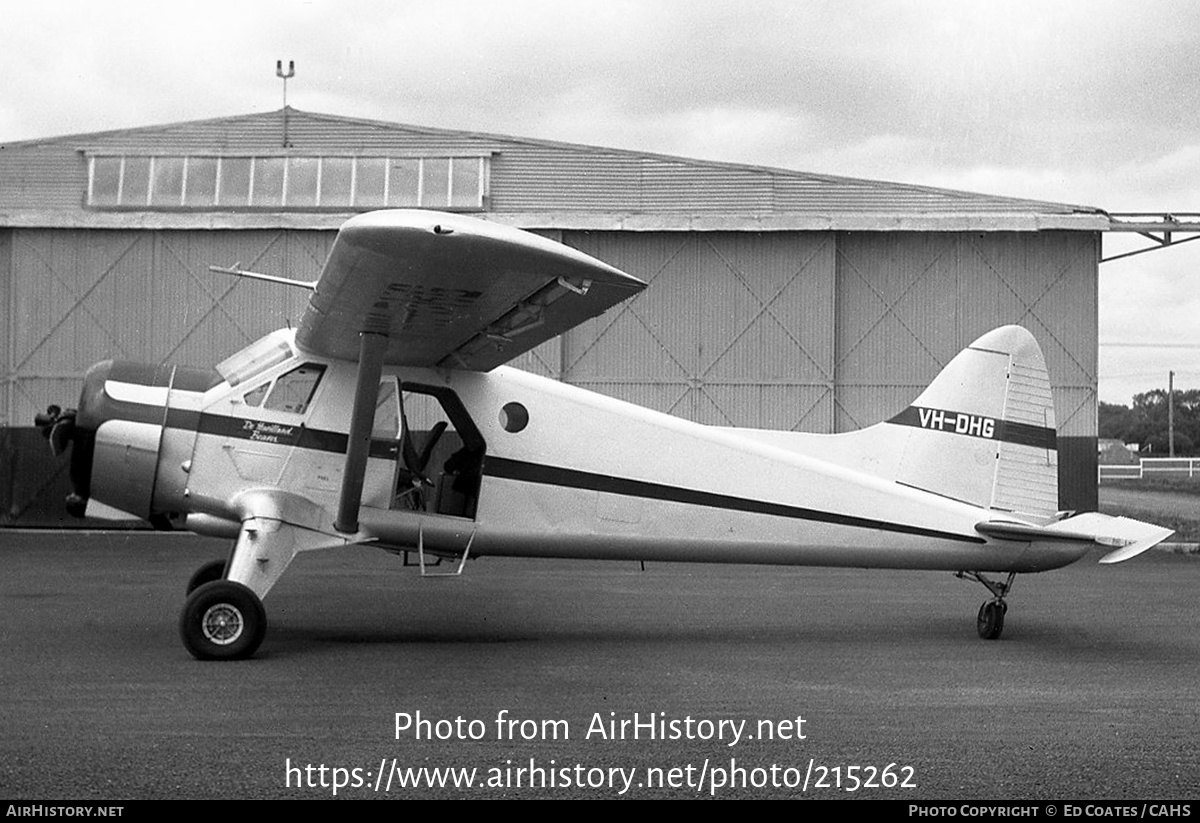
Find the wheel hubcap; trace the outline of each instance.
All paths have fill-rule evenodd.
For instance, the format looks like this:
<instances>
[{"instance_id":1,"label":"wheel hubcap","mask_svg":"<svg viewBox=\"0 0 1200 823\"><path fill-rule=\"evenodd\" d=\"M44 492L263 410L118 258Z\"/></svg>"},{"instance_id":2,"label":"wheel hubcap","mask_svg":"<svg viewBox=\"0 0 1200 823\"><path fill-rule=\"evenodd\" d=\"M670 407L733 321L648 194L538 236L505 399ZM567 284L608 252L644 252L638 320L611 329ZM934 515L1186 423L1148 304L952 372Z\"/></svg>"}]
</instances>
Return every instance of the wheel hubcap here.
<instances>
[{"instance_id":1,"label":"wheel hubcap","mask_svg":"<svg viewBox=\"0 0 1200 823\"><path fill-rule=\"evenodd\" d=\"M229 603L219 603L209 608L204 614L201 621L202 632L207 640L217 645L227 645L236 641L244 630L244 620L240 611Z\"/></svg>"}]
</instances>

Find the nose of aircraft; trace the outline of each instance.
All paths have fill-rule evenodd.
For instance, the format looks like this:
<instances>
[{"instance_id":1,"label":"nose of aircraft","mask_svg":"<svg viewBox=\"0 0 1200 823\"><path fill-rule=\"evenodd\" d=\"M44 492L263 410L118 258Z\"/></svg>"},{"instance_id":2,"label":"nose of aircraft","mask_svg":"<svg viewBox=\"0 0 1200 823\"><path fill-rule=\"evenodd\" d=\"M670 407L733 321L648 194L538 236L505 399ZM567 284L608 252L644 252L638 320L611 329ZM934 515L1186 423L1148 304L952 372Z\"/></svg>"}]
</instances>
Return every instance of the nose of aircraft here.
<instances>
[{"instance_id":1,"label":"nose of aircraft","mask_svg":"<svg viewBox=\"0 0 1200 823\"><path fill-rule=\"evenodd\" d=\"M196 434L199 407L205 392L223 381L215 370L107 359L93 366L86 373L77 410L50 406L45 413L35 419L57 454L71 446L70 474L72 490L66 501L69 514L82 517L90 499L147 520L158 528L169 528L172 516L182 511L181 496L186 496L177 469L164 481L160 460L165 454L176 468L189 458Z\"/></svg>"},{"instance_id":2,"label":"nose of aircraft","mask_svg":"<svg viewBox=\"0 0 1200 823\"><path fill-rule=\"evenodd\" d=\"M49 441L56 457L71 447L70 476L72 490L66 500L66 510L73 516L82 517L92 496L94 474L103 475L106 490L102 501L147 518L157 459L158 439L164 421L172 373L170 367L124 361L107 360L94 365L87 371L77 409L64 409L53 405L35 418L35 423ZM137 508L127 508L132 502Z\"/></svg>"},{"instance_id":3,"label":"nose of aircraft","mask_svg":"<svg viewBox=\"0 0 1200 823\"><path fill-rule=\"evenodd\" d=\"M65 499L66 510L71 516L83 518L91 495L91 485L97 431L106 420L121 418L120 411L113 408L112 399L105 393L110 376L117 365L116 361L106 360L94 365L87 371L77 408L63 409L56 405L50 405L45 413L36 415L35 424L50 443L52 453L56 458L71 448L69 472L71 491ZM143 372L146 367L141 364L127 363L124 371Z\"/></svg>"}]
</instances>

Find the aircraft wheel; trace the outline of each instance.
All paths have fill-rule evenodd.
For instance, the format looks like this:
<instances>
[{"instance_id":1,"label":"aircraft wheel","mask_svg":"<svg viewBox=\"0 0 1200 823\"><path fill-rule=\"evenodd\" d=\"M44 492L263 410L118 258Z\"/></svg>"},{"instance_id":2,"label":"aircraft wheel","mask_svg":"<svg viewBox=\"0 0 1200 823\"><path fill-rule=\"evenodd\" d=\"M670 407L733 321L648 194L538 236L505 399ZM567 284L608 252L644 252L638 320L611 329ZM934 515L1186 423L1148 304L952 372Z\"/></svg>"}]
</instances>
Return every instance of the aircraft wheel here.
<instances>
[{"instance_id":1,"label":"aircraft wheel","mask_svg":"<svg viewBox=\"0 0 1200 823\"><path fill-rule=\"evenodd\" d=\"M981 606L977 618L977 632L982 639L993 640L999 638L1002 632L1007 605L1002 601L995 600L986 602Z\"/></svg>"},{"instance_id":2,"label":"aircraft wheel","mask_svg":"<svg viewBox=\"0 0 1200 823\"><path fill-rule=\"evenodd\" d=\"M188 597L180 617L180 632L184 645L193 656L202 660L217 660L240 659L251 656L262 642L266 629L266 613L261 601L255 593L243 584L227 580L217 580L202 584Z\"/></svg>"},{"instance_id":3,"label":"aircraft wheel","mask_svg":"<svg viewBox=\"0 0 1200 823\"><path fill-rule=\"evenodd\" d=\"M222 579L224 574L225 561L220 560L207 563L201 566L192 576L187 585L186 594L189 595L203 584Z\"/></svg>"}]
</instances>

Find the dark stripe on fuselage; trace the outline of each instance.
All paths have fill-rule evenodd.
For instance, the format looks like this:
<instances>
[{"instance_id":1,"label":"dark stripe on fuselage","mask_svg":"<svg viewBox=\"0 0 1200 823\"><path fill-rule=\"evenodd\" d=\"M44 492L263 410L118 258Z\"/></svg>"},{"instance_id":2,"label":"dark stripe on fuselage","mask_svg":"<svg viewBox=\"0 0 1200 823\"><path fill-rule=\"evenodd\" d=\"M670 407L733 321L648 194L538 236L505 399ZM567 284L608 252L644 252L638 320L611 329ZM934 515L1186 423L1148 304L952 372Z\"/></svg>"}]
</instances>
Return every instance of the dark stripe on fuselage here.
<instances>
[{"instance_id":1,"label":"dark stripe on fuselage","mask_svg":"<svg viewBox=\"0 0 1200 823\"><path fill-rule=\"evenodd\" d=\"M1057 435L1054 429L1035 425L946 410L910 406L886 422L893 424L1011 443L1049 450L1057 450Z\"/></svg>"},{"instance_id":2,"label":"dark stripe on fuselage","mask_svg":"<svg viewBox=\"0 0 1200 823\"><path fill-rule=\"evenodd\" d=\"M492 456L486 456L484 463L484 475L530 483L580 489L729 510L782 517L980 544L987 542L979 537L896 523L708 492L563 468Z\"/></svg>"},{"instance_id":3,"label":"dark stripe on fuselage","mask_svg":"<svg viewBox=\"0 0 1200 823\"><path fill-rule=\"evenodd\" d=\"M174 411L168 415L168 428L196 429L199 433L338 454L343 454L347 451L348 434L334 431L310 428L300 424L288 424L206 413L182 412L177 426ZM395 459L399 453L399 440L372 439L369 454L372 458ZM184 419L183 415L195 416L195 423Z\"/></svg>"},{"instance_id":4,"label":"dark stripe on fuselage","mask_svg":"<svg viewBox=\"0 0 1200 823\"><path fill-rule=\"evenodd\" d=\"M340 454L346 453L348 434L334 431L309 428L299 424L283 424L265 421L172 408L166 414L166 428L232 438ZM117 419L158 425L163 423L163 409L159 406L109 400L110 408L104 419ZM399 452L399 440L372 439L369 453L371 458L395 459Z\"/></svg>"}]
</instances>

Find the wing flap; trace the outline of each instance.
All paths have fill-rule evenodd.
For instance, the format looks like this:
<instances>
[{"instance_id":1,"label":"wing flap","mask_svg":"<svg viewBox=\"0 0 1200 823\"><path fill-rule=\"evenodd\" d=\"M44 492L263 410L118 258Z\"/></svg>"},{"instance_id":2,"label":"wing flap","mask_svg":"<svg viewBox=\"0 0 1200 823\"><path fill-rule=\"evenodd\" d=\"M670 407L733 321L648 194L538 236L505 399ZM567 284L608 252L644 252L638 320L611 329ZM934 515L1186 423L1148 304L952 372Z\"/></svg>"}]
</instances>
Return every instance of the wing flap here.
<instances>
[{"instance_id":1,"label":"wing flap","mask_svg":"<svg viewBox=\"0 0 1200 823\"><path fill-rule=\"evenodd\" d=\"M1151 548L1174 534L1173 530L1125 517L1116 517L1090 511L1043 527L1009 521L985 521L976 525L976 530L990 537L1019 541L1053 541L1086 542L1115 549L1101 558L1100 563L1109 564L1127 560Z\"/></svg>"},{"instance_id":2,"label":"wing flap","mask_svg":"<svg viewBox=\"0 0 1200 823\"><path fill-rule=\"evenodd\" d=\"M386 334L390 340L384 362L390 365L449 366L487 371L596 315L645 288L645 283L577 250L527 232L465 216L418 210L392 210L367 213L348 220L339 232L297 333L296 343L306 351L344 359L357 359L359 332L368 331Z\"/></svg>"}]
</instances>

